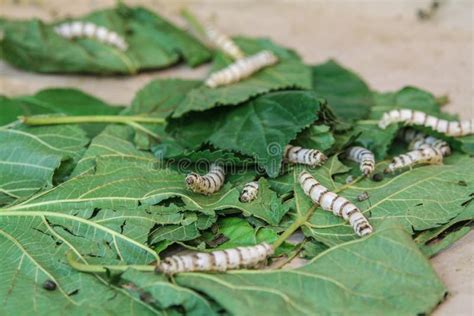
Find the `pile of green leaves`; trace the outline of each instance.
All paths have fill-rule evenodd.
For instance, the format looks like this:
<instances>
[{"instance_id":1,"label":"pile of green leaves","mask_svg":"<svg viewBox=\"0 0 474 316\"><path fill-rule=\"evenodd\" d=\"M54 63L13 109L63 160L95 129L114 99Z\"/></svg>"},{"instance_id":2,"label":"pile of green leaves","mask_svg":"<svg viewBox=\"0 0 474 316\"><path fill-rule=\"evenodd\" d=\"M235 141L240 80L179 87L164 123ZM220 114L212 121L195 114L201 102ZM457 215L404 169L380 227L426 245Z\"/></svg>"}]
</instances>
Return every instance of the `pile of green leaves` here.
<instances>
[{"instance_id":1,"label":"pile of green leaves","mask_svg":"<svg viewBox=\"0 0 474 316\"><path fill-rule=\"evenodd\" d=\"M23 21L11 20L1 20L0 28L3 32L3 38L0 42L0 57L17 67L32 71L51 73L90 73L103 75L108 74L133 74L142 70L158 69L171 66L183 60L189 65L193 67L208 61L211 57L210 51L192 36L178 28L162 17L142 7L130 8L120 2L116 8L97 11L83 17L63 20L48 24L36 19ZM80 38L73 40L64 39L54 31L54 27L71 21L92 22L117 33L125 39L129 47L126 51L121 51L111 46L92 39Z\"/></svg>"},{"instance_id":2,"label":"pile of green leaves","mask_svg":"<svg viewBox=\"0 0 474 316\"><path fill-rule=\"evenodd\" d=\"M332 61L314 66L305 65L296 53L263 39L237 38L237 42L248 53L268 48L280 57L281 62L237 84L215 89L206 88L200 80L157 79L138 92L130 107L121 109L73 89L53 89L41 91L35 95L0 99L0 216L1 314L25 313L119 314L127 311L134 314L248 315L374 314L418 314L430 312L444 297L446 290L427 259L468 233L474 214L473 136L447 140L455 151L442 165L417 167L399 174L389 175L379 182L359 176L358 166L338 156L347 145L358 144L373 150L378 158L377 172L383 170L391 156L406 150L406 145L396 140L397 124L381 131L376 122L385 111L395 108L413 108L443 117L436 97L412 86L390 93L373 92L360 77ZM66 259L67 253L87 265L147 265L181 249L209 251L265 242L273 243L286 231L298 224L305 239L297 244L285 242L277 249L276 257L303 256L309 260L300 268L206 273L182 273L171 278L131 268L122 273L85 273L75 270ZM330 158L322 167L308 170L325 186L354 201L369 219L376 232L365 238L358 238L346 221L318 208L311 214L312 202L303 193L296 179L303 167L282 165L282 150L287 143L323 150ZM137 115L166 119L166 125L140 124L98 124L27 126L16 120L17 115ZM220 191L209 196L197 195L186 188L183 177L190 171L206 172L208 163L220 161L227 170L226 183ZM248 204L238 201L244 183L258 179L260 187L258 198ZM213 69L220 69L232 61L217 53ZM49 280L58 287L51 291L43 287ZM357 195L368 192L369 199L358 202ZM344 182L349 175L358 180L350 184Z\"/></svg>"}]
</instances>

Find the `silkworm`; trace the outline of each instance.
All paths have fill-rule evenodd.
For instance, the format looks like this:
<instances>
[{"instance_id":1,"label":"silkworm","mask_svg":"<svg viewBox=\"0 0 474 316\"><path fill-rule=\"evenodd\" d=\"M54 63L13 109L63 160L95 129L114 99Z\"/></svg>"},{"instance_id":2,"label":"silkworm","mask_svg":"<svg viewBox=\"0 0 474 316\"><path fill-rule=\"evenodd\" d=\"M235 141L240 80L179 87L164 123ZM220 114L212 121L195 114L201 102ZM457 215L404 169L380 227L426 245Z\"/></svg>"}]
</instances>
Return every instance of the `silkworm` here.
<instances>
[{"instance_id":1,"label":"silkworm","mask_svg":"<svg viewBox=\"0 0 474 316\"><path fill-rule=\"evenodd\" d=\"M238 82L250 76L260 70L266 67L274 64L278 62L278 59L271 51L265 50L258 53L242 59L240 59L223 69L213 73L209 77L205 82L206 85L211 88L227 85Z\"/></svg>"},{"instance_id":2,"label":"silkworm","mask_svg":"<svg viewBox=\"0 0 474 316\"><path fill-rule=\"evenodd\" d=\"M351 202L347 199L332 192L318 182L312 175L305 171L302 171L299 176L299 182L305 194L309 196L313 202L321 206L324 210L332 212L334 215L342 217L344 220L348 221L358 236L364 236L373 232L373 228L360 210Z\"/></svg>"},{"instance_id":3,"label":"silkworm","mask_svg":"<svg viewBox=\"0 0 474 316\"><path fill-rule=\"evenodd\" d=\"M193 172L186 176L185 181L187 185L192 191L206 195L211 194L220 190L224 183L225 177L225 173L223 167L219 165L215 164L211 164L209 171L206 175L202 176L198 174Z\"/></svg>"},{"instance_id":4,"label":"silkworm","mask_svg":"<svg viewBox=\"0 0 474 316\"><path fill-rule=\"evenodd\" d=\"M393 160L384 171L386 173L393 172L399 169L407 167L411 167L418 164L441 164L443 160L443 156L440 150L431 146L424 144L419 149L411 151L405 154L400 155L393 158Z\"/></svg>"},{"instance_id":5,"label":"silkworm","mask_svg":"<svg viewBox=\"0 0 474 316\"><path fill-rule=\"evenodd\" d=\"M226 35L221 32L215 27L212 24L208 23L205 26L205 33L210 43L221 50L225 53L233 58L233 59L238 60L244 58L245 55L242 51L233 40Z\"/></svg>"},{"instance_id":6,"label":"silkworm","mask_svg":"<svg viewBox=\"0 0 474 316\"><path fill-rule=\"evenodd\" d=\"M184 272L209 271L214 271L223 272L234 269L247 268L253 267L270 257L274 252L272 246L264 242L254 246L240 247L230 249L214 251L209 253L197 253L186 255L177 255L166 258L157 265L155 269L156 273L163 273L169 275Z\"/></svg>"},{"instance_id":7,"label":"silkworm","mask_svg":"<svg viewBox=\"0 0 474 316\"><path fill-rule=\"evenodd\" d=\"M389 125L394 123L403 122L408 125L420 125L425 127L429 127L438 132L446 135L455 137L460 136L464 136L474 134L474 119L459 121L449 121L432 116L420 111L408 109L398 109L385 113L377 125L384 130Z\"/></svg>"},{"instance_id":8,"label":"silkworm","mask_svg":"<svg viewBox=\"0 0 474 316\"><path fill-rule=\"evenodd\" d=\"M374 171L375 167L375 161L374 154L369 150L359 146L355 146L347 148L345 154L348 159L359 163L361 172L366 176L370 175Z\"/></svg>"},{"instance_id":9,"label":"silkworm","mask_svg":"<svg viewBox=\"0 0 474 316\"><path fill-rule=\"evenodd\" d=\"M323 164L328 159L321 151L314 149L308 149L297 146L287 145L285 148L283 157L285 161L292 163L303 164L311 166L319 166Z\"/></svg>"},{"instance_id":10,"label":"silkworm","mask_svg":"<svg viewBox=\"0 0 474 316\"><path fill-rule=\"evenodd\" d=\"M410 128L406 128L401 130L398 137L407 143L409 143L409 149L412 150L420 149L422 145L429 145L441 151L443 156L447 156L451 154L451 149L449 145L446 141L436 138L432 136L428 136L421 132Z\"/></svg>"},{"instance_id":11,"label":"silkworm","mask_svg":"<svg viewBox=\"0 0 474 316\"><path fill-rule=\"evenodd\" d=\"M250 202L254 200L257 197L259 186L257 181L253 181L244 185L239 200L242 202Z\"/></svg>"},{"instance_id":12,"label":"silkworm","mask_svg":"<svg viewBox=\"0 0 474 316\"><path fill-rule=\"evenodd\" d=\"M82 38L80 37L94 39L100 42L114 46L119 49L123 51L127 50L128 46L124 38L117 33L109 30L103 26L99 26L93 23L88 22L76 21L77 22L64 23L59 25L54 28L55 32L62 37L67 39Z\"/></svg>"}]
</instances>

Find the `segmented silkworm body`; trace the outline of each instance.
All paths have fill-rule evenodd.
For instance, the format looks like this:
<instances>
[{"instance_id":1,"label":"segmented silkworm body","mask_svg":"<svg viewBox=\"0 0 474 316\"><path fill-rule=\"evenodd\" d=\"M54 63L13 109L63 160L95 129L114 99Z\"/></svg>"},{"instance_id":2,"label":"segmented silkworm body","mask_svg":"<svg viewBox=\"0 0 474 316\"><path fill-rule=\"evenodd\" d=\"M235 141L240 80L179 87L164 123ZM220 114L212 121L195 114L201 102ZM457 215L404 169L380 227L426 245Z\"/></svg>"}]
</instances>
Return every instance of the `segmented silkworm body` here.
<instances>
[{"instance_id":1,"label":"segmented silkworm body","mask_svg":"<svg viewBox=\"0 0 474 316\"><path fill-rule=\"evenodd\" d=\"M364 236L373 232L373 228L360 210L351 202L347 199L332 192L318 182L312 175L304 171L299 176L299 182L305 194L309 196L313 202L319 204L324 210L332 212L334 215L342 217L349 222L357 235Z\"/></svg>"},{"instance_id":2,"label":"segmented silkworm body","mask_svg":"<svg viewBox=\"0 0 474 316\"><path fill-rule=\"evenodd\" d=\"M346 150L346 157L351 160L359 163L361 172L366 176L370 175L374 171L375 167L375 161L374 154L370 151L362 147L357 146L353 146Z\"/></svg>"},{"instance_id":3,"label":"segmented silkworm body","mask_svg":"<svg viewBox=\"0 0 474 316\"><path fill-rule=\"evenodd\" d=\"M225 177L225 173L223 168L219 165L215 164L211 164L209 171L206 175L202 176L198 174L193 172L188 175L185 180L186 184L192 191L206 195L211 194L220 190L224 183Z\"/></svg>"},{"instance_id":4,"label":"segmented silkworm body","mask_svg":"<svg viewBox=\"0 0 474 316\"><path fill-rule=\"evenodd\" d=\"M411 167L418 164L438 164L442 163L443 159L443 155L439 149L429 146L431 145L424 145L420 146L420 148L398 156L394 157L392 163L390 163L384 172L386 173L393 172L399 169L407 167Z\"/></svg>"},{"instance_id":5,"label":"segmented silkworm body","mask_svg":"<svg viewBox=\"0 0 474 316\"><path fill-rule=\"evenodd\" d=\"M308 149L297 146L287 145L284 151L284 160L291 163L303 164L311 166L318 166L323 165L327 158L321 151L314 149Z\"/></svg>"},{"instance_id":6,"label":"segmented silkworm body","mask_svg":"<svg viewBox=\"0 0 474 316\"><path fill-rule=\"evenodd\" d=\"M436 138L432 136L428 136L423 133L410 128L405 128L400 131L399 136L402 140L409 144L409 149L412 150L420 149L422 145L429 145L441 151L444 157L451 154L451 149L449 145L446 141Z\"/></svg>"},{"instance_id":7,"label":"segmented silkworm body","mask_svg":"<svg viewBox=\"0 0 474 316\"><path fill-rule=\"evenodd\" d=\"M389 125L394 123L403 122L408 125L420 125L425 127L429 127L438 132L452 137L474 134L474 119L459 121L449 121L432 116L420 111L408 109L399 109L384 113L378 124L380 128L384 129Z\"/></svg>"},{"instance_id":8,"label":"segmented silkworm body","mask_svg":"<svg viewBox=\"0 0 474 316\"><path fill-rule=\"evenodd\" d=\"M205 83L209 87L213 88L238 82L250 76L260 70L266 67L274 64L278 62L278 59L271 51L265 50L258 53L239 60L223 69L211 74Z\"/></svg>"},{"instance_id":9,"label":"segmented silkworm body","mask_svg":"<svg viewBox=\"0 0 474 316\"><path fill-rule=\"evenodd\" d=\"M234 269L246 268L253 267L270 257L274 252L272 246L267 243L261 243L254 246L244 247L239 247L230 249L215 251L208 253L198 253L186 255L177 255L166 258L157 265L155 271L169 275L184 272L207 271L217 271L222 272Z\"/></svg>"},{"instance_id":10,"label":"segmented silkworm body","mask_svg":"<svg viewBox=\"0 0 474 316\"><path fill-rule=\"evenodd\" d=\"M236 60L242 59L246 55L242 51L233 40L226 35L220 32L213 24L207 23L205 26L205 32L208 39L211 44L218 48L231 57Z\"/></svg>"},{"instance_id":11,"label":"segmented silkworm body","mask_svg":"<svg viewBox=\"0 0 474 316\"><path fill-rule=\"evenodd\" d=\"M244 186L240 195L240 201L243 202L250 202L254 200L257 197L259 186L257 181L253 181L248 183Z\"/></svg>"},{"instance_id":12,"label":"segmented silkworm body","mask_svg":"<svg viewBox=\"0 0 474 316\"><path fill-rule=\"evenodd\" d=\"M94 39L106 44L114 46L123 51L127 50L128 46L124 38L115 32L109 30L103 26L99 26L93 23L87 22L75 21L77 22L64 23L57 26L54 29L57 34L67 39L79 38L82 37L87 38Z\"/></svg>"}]
</instances>

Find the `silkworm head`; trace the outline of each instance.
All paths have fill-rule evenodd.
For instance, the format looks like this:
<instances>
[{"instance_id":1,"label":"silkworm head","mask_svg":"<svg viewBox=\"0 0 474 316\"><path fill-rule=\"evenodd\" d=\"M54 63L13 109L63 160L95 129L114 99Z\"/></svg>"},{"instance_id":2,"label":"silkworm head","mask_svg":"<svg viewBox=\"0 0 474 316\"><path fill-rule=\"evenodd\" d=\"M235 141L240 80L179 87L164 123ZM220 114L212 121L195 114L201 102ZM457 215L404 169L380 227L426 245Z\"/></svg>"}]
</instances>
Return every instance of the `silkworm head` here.
<instances>
[{"instance_id":1,"label":"silkworm head","mask_svg":"<svg viewBox=\"0 0 474 316\"><path fill-rule=\"evenodd\" d=\"M197 182L197 178L198 178L197 174L193 173L192 173L188 175L185 179L186 184L188 185L192 185L196 183Z\"/></svg>"},{"instance_id":2,"label":"silkworm head","mask_svg":"<svg viewBox=\"0 0 474 316\"><path fill-rule=\"evenodd\" d=\"M57 288L57 284L53 281L48 279L49 280L47 280L43 283L43 287L44 289L49 291L53 291Z\"/></svg>"},{"instance_id":3,"label":"silkworm head","mask_svg":"<svg viewBox=\"0 0 474 316\"><path fill-rule=\"evenodd\" d=\"M372 180L376 182L379 182L383 180L384 179L384 175L381 173L376 173L372 176Z\"/></svg>"}]
</instances>

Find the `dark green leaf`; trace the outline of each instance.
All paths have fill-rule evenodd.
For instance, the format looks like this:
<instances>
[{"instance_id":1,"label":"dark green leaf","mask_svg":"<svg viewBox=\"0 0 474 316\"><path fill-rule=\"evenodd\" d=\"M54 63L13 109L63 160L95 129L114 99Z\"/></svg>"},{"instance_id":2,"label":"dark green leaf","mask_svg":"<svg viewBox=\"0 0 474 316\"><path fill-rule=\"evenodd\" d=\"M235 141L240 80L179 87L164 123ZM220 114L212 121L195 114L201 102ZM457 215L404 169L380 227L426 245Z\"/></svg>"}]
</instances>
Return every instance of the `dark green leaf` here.
<instances>
[{"instance_id":1,"label":"dark green leaf","mask_svg":"<svg viewBox=\"0 0 474 316\"><path fill-rule=\"evenodd\" d=\"M126 114L140 114L166 118L172 112L185 97L188 92L199 84L199 81L192 80L170 79L156 79L149 83L136 94L132 103L131 107L126 110Z\"/></svg>"},{"instance_id":2,"label":"dark green leaf","mask_svg":"<svg viewBox=\"0 0 474 316\"><path fill-rule=\"evenodd\" d=\"M359 120L368 117L371 108L373 104L372 94L367 85L357 74L343 67L333 60L330 60L323 64L314 66L312 69L313 89L320 95L327 100L331 109L335 112L336 116L343 120L350 121Z\"/></svg>"},{"instance_id":3,"label":"dark green leaf","mask_svg":"<svg viewBox=\"0 0 474 316\"><path fill-rule=\"evenodd\" d=\"M175 118L183 116L186 113L193 111L202 111L210 109L217 106L229 106L239 104L259 95L272 91L292 88L307 89L311 88L310 68L305 65L296 57L294 53L286 49L280 47L265 39L236 38L235 40L245 53L249 54L253 54L264 49L272 50L280 59L279 63L275 65L262 70L248 78L232 85L215 88L209 88L203 85L190 91L184 100L180 104L173 115ZM223 68L233 62L230 58L225 56L223 53L219 53L215 61L213 71Z\"/></svg>"},{"instance_id":4,"label":"dark green leaf","mask_svg":"<svg viewBox=\"0 0 474 316\"><path fill-rule=\"evenodd\" d=\"M164 19L148 10L139 7L133 8L120 4L117 8L98 11L84 17L79 18L74 21L88 21L107 28L119 34L124 37L129 46L128 50L123 52L115 48L92 39L83 38L72 41L62 38L54 32L54 26L71 20L60 21L51 26L35 19L19 23L15 21L4 24L4 36L0 44L3 52L2 57L7 61L20 68L41 72L83 73L110 74L116 73L133 74L140 70L162 68L170 66L178 62L182 57L190 66L195 66L210 59L210 52L196 40Z\"/></svg>"},{"instance_id":5,"label":"dark green leaf","mask_svg":"<svg viewBox=\"0 0 474 316\"><path fill-rule=\"evenodd\" d=\"M32 96L26 96L11 98L0 96L0 126L10 123L17 120L18 116L28 116L42 114L88 115L114 115L120 112L122 108L115 106L111 106L103 101L85 93L79 90L66 88L55 88L42 90Z\"/></svg>"}]
</instances>

